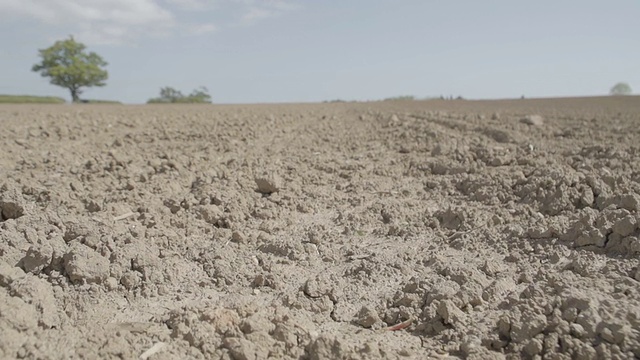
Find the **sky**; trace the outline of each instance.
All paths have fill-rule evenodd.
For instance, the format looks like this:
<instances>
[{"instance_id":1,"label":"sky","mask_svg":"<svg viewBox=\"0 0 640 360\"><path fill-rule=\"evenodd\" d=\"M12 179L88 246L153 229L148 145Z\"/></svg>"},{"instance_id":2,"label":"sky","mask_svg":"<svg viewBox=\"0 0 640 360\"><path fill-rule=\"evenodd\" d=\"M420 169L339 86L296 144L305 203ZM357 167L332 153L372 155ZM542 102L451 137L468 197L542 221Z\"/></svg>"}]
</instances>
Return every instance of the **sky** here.
<instances>
[{"instance_id":1,"label":"sky","mask_svg":"<svg viewBox=\"0 0 640 360\"><path fill-rule=\"evenodd\" d=\"M497 0L110 0L0 0L0 94L52 95L70 98L67 90L49 84L49 80L30 70L38 60L38 51L71 35L108 61L109 78L105 87L86 89L83 98L112 100L136 104L157 96L161 87L170 86L186 94L201 86L207 87L215 103L315 102L340 99L365 101L404 95L420 97L457 96L472 99L606 95L614 84L626 81L637 93L640 84L640 0L547 0L531 1Z\"/></svg>"}]
</instances>

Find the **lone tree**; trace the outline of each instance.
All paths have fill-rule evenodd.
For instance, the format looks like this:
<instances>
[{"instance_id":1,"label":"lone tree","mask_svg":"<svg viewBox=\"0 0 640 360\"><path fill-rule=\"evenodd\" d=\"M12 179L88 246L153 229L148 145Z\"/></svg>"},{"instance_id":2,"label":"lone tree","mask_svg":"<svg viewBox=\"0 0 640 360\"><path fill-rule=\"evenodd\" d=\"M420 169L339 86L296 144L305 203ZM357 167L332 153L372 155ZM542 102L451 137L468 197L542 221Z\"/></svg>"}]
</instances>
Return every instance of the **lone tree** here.
<instances>
[{"instance_id":1,"label":"lone tree","mask_svg":"<svg viewBox=\"0 0 640 360\"><path fill-rule=\"evenodd\" d=\"M211 97L206 87L201 87L192 91L192 93L187 96L183 95L182 92L171 87L164 87L160 89L160 97L150 99L146 102L150 104L161 103L211 103L212 101Z\"/></svg>"},{"instance_id":2,"label":"lone tree","mask_svg":"<svg viewBox=\"0 0 640 360\"><path fill-rule=\"evenodd\" d=\"M38 72L44 77L49 77L51 84L63 87L69 90L71 94L72 101L76 102L80 101L80 95L85 87L99 87L107 85L105 82L108 78L108 72L103 68L108 64L99 55L93 52L87 52L84 44L76 42L71 35L68 39L55 42L51 47L39 50L39 55L42 59L40 63L36 64L32 67L32 71Z\"/></svg>"},{"instance_id":3,"label":"lone tree","mask_svg":"<svg viewBox=\"0 0 640 360\"><path fill-rule=\"evenodd\" d=\"M630 95L632 92L632 90L628 83L620 82L615 85L611 88L610 93L612 95Z\"/></svg>"}]
</instances>

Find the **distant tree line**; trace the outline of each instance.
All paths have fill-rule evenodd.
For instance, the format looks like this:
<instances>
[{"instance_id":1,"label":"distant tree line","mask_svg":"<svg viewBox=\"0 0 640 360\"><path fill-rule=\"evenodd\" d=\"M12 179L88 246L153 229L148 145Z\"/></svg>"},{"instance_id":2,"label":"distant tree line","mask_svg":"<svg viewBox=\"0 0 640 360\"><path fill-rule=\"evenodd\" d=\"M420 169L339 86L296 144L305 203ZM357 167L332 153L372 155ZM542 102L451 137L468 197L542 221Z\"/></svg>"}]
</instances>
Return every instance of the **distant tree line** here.
<instances>
[{"instance_id":1,"label":"distant tree line","mask_svg":"<svg viewBox=\"0 0 640 360\"><path fill-rule=\"evenodd\" d=\"M160 89L160 97L152 98L147 101L148 104L158 104L181 103L211 103L212 99L206 87L201 87L192 91L189 95L185 95L181 92L171 87L164 87Z\"/></svg>"},{"instance_id":2,"label":"distant tree line","mask_svg":"<svg viewBox=\"0 0 640 360\"><path fill-rule=\"evenodd\" d=\"M384 99L382 100L384 101L411 101L416 100L416 97L412 95L402 95L400 96L389 97Z\"/></svg>"},{"instance_id":3,"label":"distant tree line","mask_svg":"<svg viewBox=\"0 0 640 360\"><path fill-rule=\"evenodd\" d=\"M630 95L632 94L632 90L629 84L622 82L615 84L610 90L610 94L615 96L624 95Z\"/></svg>"},{"instance_id":4,"label":"distant tree line","mask_svg":"<svg viewBox=\"0 0 640 360\"><path fill-rule=\"evenodd\" d=\"M40 73L44 77L49 78L51 84L65 88L69 91L73 102L84 102L93 103L102 101L90 100L82 100L80 96L85 88L105 86L109 75L105 67L109 64L96 53L87 51L85 45L76 41L71 35L68 39L57 41L48 48L39 50L40 62L32 66L32 71ZM149 99L147 103L155 104L160 103L211 103L212 99L206 87L201 87L194 90L188 95L184 95L180 91L170 87L162 87L159 97ZM629 83L619 82L610 89L609 93L616 96L633 94ZM387 101L402 100L406 101L417 100L413 95L405 95L383 99ZM454 100L453 96L446 98L442 95L439 99ZM457 96L456 100L462 100L462 96Z\"/></svg>"}]
</instances>

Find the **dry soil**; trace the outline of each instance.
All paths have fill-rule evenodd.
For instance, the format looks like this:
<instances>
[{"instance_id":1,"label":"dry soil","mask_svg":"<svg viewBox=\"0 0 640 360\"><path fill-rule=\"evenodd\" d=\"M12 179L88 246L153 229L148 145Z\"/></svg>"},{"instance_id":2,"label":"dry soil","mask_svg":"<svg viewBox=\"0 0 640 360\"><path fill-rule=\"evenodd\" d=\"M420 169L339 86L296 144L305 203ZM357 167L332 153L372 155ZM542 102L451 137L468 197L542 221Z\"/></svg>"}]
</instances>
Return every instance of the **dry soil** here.
<instances>
[{"instance_id":1,"label":"dry soil","mask_svg":"<svg viewBox=\"0 0 640 360\"><path fill-rule=\"evenodd\" d=\"M640 97L491 101L441 101L224 106L6 106L0 109L0 358L55 359L86 358L119 359L402 359L449 358L492 359L516 358L593 359L640 357Z\"/></svg>"}]
</instances>

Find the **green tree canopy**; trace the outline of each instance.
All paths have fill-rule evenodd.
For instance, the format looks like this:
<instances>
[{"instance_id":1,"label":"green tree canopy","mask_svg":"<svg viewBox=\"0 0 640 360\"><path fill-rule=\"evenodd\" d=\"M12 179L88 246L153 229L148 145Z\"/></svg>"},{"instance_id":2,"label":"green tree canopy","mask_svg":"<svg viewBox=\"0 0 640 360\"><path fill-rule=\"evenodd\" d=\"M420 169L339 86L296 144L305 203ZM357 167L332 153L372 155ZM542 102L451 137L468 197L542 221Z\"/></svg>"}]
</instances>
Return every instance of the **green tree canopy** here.
<instances>
[{"instance_id":1,"label":"green tree canopy","mask_svg":"<svg viewBox=\"0 0 640 360\"><path fill-rule=\"evenodd\" d=\"M190 95L186 96L182 94L182 92L171 87L164 87L160 89L160 97L149 99L147 103L210 103L213 102L206 87L201 87L193 91Z\"/></svg>"},{"instance_id":2,"label":"green tree canopy","mask_svg":"<svg viewBox=\"0 0 640 360\"><path fill-rule=\"evenodd\" d=\"M39 50L39 54L41 62L33 66L32 71L38 72L44 77L49 77L51 84L63 87L70 91L73 102L78 102L83 88L90 87L99 87L107 85L105 82L108 78L108 73L104 68L108 64L99 55L93 52L87 52L84 44L75 41L72 36L67 39L55 42L51 47Z\"/></svg>"},{"instance_id":3,"label":"green tree canopy","mask_svg":"<svg viewBox=\"0 0 640 360\"><path fill-rule=\"evenodd\" d=\"M203 86L199 88L192 91L192 92L188 97L193 101L191 102L202 103L211 103L212 99L206 87Z\"/></svg>"},{"instance_id":4,"label":"green tree canopy","mask_svg":"<svg viewBox=\"0 0 640 360\"><path fill-rule=\"evenodd\" d=\"M622 82L616 84L611 88L610 93L612 95L629 95L633 92L629 84Z\"/></svg>"}]
</instances>

